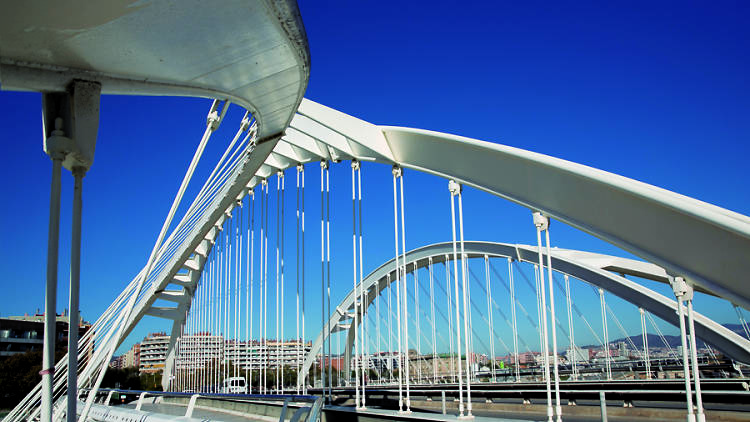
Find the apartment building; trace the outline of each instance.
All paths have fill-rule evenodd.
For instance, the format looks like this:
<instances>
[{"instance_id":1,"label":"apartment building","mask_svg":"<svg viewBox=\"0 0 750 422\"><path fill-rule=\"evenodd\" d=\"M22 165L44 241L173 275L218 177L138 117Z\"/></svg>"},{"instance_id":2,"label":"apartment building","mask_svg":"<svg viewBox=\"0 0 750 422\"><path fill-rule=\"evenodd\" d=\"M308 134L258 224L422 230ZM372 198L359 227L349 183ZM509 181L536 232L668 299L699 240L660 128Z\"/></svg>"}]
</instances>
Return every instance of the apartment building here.
<instances>
[{"instance_id":1,"label":"apartment building","mask_svg":"<svg viewBox=\"0 0 750 422\"><path fill-rule=\"evenodd\" d=\"M146 337L140 344L140 352L139 371L142 373L152 373L164 371L166 356L169 343L170 336L163 332L161 333L153 333Z\"/></svg>"}]
</instances>

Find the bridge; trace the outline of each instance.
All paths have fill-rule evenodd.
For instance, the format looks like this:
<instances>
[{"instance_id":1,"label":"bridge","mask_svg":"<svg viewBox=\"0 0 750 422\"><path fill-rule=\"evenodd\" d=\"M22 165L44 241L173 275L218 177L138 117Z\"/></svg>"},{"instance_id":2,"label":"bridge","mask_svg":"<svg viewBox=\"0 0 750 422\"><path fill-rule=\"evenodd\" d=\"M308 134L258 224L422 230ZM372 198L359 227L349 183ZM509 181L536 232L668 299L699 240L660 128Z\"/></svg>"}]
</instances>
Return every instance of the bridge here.
<instances>
[{"instance_id":1,"label":"bridge","mask_svg":"<svg viewBox=\"0 0 750 422\"><path fill-rule=\"evenodd\" d=\"M95 22L70 39L58 31L27 31L12 19L26 15L43 27L53 18L22 3L2 6L0 81L4 90L42 91L45 150L52 160L44 362L41 382L3 421L249 420L385 419L389 420L536 419L555 420L618 417L626 419L747 419L750 330L744 316L750 306L750 218L667 190L573 162L494 143L428 130L376 125L304 98L310 71L310 55L302 19L294 1L233 1L210 9L191 1L150 3L148 7L102 6L92 13ZM200 96L214 99L200 141L146 263L80 339L72 326L66 357L54 362L55 314L62 167L75 178L71 257L70 321L78 319L83 177L94 162L101 94ZM103 378L114 353L147 315L163 320L169 334L160 392L102 389ZM515 239L467 239L463 227L466 218L492 219L492 215L464 216L464 189L513 203L528 210L528 220L515 222L537 235L535 245L518 244ZM412 175L426 176L444 184L446 238L437 244L420 239L407 205L421 199L405 193ZM630 256L617 256L553 246L552 221L615 245ZM205 180L194 177L208 143L221 124L237 127L233 138L218 140L224 148ZM714 298L735 311L741 331L728 328L693 307L696 295ZM372 263L369 236L392 233L392 250L384 262ZM142 38L125 57L110 48L123 35L138 32ZM331 247L331 232L351 227L350 245ZM222 44L228 53L196 62L191 55ZM677 348L662 332L669 324L680 331ZM230 106L244 109L241 121L227 120ZM390 201L369 206L372 195L384 194ZM223 22L219 30L202 24L207 21ZM190 183L201 186L193 196L187 195ZM653 286L669 286L667 297Z\"/></svg>"}]
</instances>

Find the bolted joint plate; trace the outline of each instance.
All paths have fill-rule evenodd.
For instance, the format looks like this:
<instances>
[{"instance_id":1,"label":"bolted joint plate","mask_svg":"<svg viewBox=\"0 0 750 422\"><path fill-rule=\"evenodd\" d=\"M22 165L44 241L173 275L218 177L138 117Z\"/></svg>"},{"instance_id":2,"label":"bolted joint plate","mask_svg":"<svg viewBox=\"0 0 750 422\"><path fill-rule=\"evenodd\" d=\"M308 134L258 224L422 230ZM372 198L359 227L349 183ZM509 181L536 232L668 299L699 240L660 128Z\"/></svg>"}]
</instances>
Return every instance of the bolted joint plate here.
<instances>
[{"instance_id":1,"label":"bolted joint plate","mask_svg":"<svg viewBox=\"0 0 750 422\"><path fill-rule=\"evenodd\" d=\"M45 93L42 100L43 110L44 151L54 159L58 158L63 160L63 165L67 170L81 169L88 170L93 163L99 124L101 85L97 82L75 80L69 84L67 92Z\"/></svg>"},{"instance_id":2,"label":"bolted joint plate","mask_svg":"<svg viewBox=\"0 0 750 422\"><path fill-rule=\"evenodd\" d=\"M533 221L538 230L547 230L549 226L549 219L546 215L545 217L541 212L535 211L537 212L533 212Z\"/></svg>"}]
</instances>

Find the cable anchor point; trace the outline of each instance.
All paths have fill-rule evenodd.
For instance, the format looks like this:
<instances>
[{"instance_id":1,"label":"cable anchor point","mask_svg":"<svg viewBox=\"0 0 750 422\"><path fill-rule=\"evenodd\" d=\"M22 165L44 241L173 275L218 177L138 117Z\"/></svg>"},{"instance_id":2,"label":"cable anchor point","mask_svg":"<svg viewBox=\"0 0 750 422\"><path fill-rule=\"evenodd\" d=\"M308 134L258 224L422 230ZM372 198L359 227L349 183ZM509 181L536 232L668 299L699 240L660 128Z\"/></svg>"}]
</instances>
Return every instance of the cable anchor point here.
<instances>
[{"instance_id":1,"label":"cable anchor point","mask_svg":"<svg viewBox=\"0 0 750 422\"><path fill-rule=\"evenodd\" d=\"M448 183L448 187L450 192L452 196L456 196L462 193L462 185L454 180L450 180Z\"/></svg>"},{"instance_id":2,"label":"cable anchor point","mask_svg":"<svg viewBox=\"0 0 750 422\"><path fill-rule=\"evenodd\" d=\"M536 211L532 213L533 217L533 222L537 229L541 231L547 230L549 227L550 221L548 217L543 215L540 211Z\"/></svg>"}]
</instances>

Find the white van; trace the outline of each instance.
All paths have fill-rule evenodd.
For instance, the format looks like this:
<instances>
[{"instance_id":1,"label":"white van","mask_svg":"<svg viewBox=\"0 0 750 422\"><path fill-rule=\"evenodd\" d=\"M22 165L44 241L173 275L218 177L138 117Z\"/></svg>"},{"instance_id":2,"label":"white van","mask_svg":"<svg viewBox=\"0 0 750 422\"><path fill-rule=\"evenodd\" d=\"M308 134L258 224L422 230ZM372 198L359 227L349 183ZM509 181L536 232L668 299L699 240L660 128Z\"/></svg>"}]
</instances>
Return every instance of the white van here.
<instances>
[{"instance_id":1,"label":"white van","mask_svg":"<svg viewBox=\"0 0 750 422\"><path fill-rule=\"evenodd\" d=\"M232 377L224 380L222 384L221 391L222 393L233 394L247 394L247 387L245 378L241 377Z\"/></svg>"}]
</instances>

